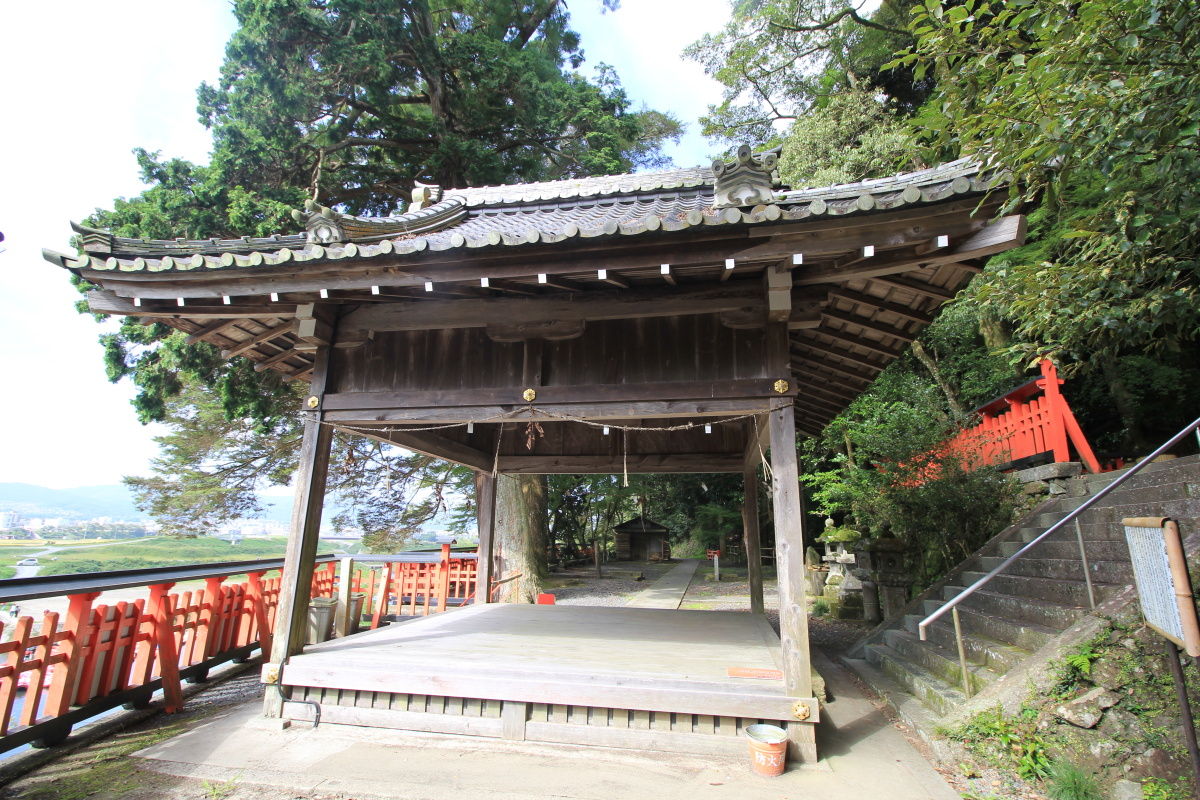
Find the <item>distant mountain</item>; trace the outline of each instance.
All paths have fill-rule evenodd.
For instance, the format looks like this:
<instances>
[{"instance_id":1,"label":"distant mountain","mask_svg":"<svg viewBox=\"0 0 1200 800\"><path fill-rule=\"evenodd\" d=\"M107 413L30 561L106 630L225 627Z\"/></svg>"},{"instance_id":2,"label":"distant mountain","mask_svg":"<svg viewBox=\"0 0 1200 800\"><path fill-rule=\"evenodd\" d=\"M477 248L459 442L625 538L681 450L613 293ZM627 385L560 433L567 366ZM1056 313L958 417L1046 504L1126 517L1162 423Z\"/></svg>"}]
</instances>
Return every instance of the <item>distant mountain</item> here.
<instances>
[{"instance_id":1,"label":"distant mountain","mask_svg":"<svg viewBox=\"0 0 1200 800\"><path fill-rule=\"evenodd\" d=\"M62 518L83 520L101 517L109 517L115 520L133 521L142 519L146 516L136 508L133 497L127 487L122 485L95 486L66 489L54 489L22 483L0 483L0 511L14 511L25 517Z\"/></svg>"}]
</instances>

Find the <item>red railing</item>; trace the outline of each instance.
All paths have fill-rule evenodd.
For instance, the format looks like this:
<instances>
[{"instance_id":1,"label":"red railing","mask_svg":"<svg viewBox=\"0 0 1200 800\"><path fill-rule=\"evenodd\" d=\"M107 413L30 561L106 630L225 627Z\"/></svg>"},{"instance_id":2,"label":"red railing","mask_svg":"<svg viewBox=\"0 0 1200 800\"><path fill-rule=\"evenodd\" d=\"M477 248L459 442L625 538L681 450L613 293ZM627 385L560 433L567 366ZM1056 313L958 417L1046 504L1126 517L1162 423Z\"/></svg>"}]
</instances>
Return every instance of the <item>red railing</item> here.
<instances>
[{"instance_id":1,"label":"red railing","mask_svg":"<svg viewBox=\"0 0 1200 800\"><path fill-rule=\"evenodd\" d=\"M0 581L0 601L66 596L66 613L46 611L39 621L23 615L7 629L0 622L0 681L0 752L28 743L55 744L66 738L74 724L120 705L145 706L161 688L168 713L183 707L183 680L202 681L211 669L227 661L248 659L256 648L268 653L279 599L281 560L251 562ZM387 614L426 614L471 600L476 573L475 555L451 557L448 545L439 553L362 557L361 562L380 562L381 569L356 570L349 564L352 590L366 594L364 608L373 609L371 628L377 627ZM337 559L324 555L314 570L311 588L312 597L335 597L340 581ZM102 590L139 587L149 588L148 598L96 605ZM171 592L177 580L204 578L205 587L193 591ZM229 575L247 574L243 582L227 583Z\"/></svg>"},{"instance_id":2,"label":"red railing","mask_svg":"<svg viewBox=\"0 0 1200 800\"><path fill-rule=\"evenodd\" d=\"M1071 446L1090 472L1100 472L1101 468L1060 389L1062 383L1052 362L1044 360L1040 364L1042 377L1023 385L977 410L980 418L976 425L963 431L947 443L947 449L967 456L972 463L1002 465L1045 454L1055 463L1071 461Z\"/></svg>"}]
</instances>

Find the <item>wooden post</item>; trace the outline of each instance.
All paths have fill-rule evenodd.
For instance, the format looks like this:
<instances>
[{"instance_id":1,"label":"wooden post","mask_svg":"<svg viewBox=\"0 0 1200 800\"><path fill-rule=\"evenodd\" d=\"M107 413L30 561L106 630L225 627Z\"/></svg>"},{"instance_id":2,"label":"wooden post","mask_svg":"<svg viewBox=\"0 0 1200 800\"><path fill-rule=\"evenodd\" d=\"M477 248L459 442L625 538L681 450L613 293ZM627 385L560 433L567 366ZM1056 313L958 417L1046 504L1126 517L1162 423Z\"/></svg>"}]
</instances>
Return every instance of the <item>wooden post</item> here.
<instances>
[{"instance_id":1,"label":"wooden post","mask_svg":"<svg viewBox=\"0 0 1200 800\"><path fill-rule=\"evenodd\" d=\"M257 630L257 637L261 653L269 654L272 647L272 639L271 628L266 603L265 588L263 584L264 571L248 572L248 588L247 597L255 622L254 626Z\"/></svg>"},{"instance_id":2,"label":"wooden post","mask_svg":"<svg viewBox=\"0 0 1200 800\"><path fill-rule=\"evenodd\" d=\"M804 537L804 508L799 482L793 405L776 400L779 407L770 412L768 420L775 528L775 555L779 598L780 632L785 690L790 697L812 698L811 662L808 637L808 618L805 591ZM788 725L789 749L793 758L806 763L816 762L815 725L803 722L793 722ZM788 341L786 323L770 323L767 327L768 370L786 375Z\"/></svg>"},{"instance_id":3,"label":"wooden post","mask_svg":"<svg viewBox=\"0 0 1200 800\"><path fill-rule=\"evenodd\" d=\"M441 549L441 556L438 567L437 582L437 601L439 613L448 610L451 547L450 543L443 543Z\"/></svg>"},{"instance_id":4,"label":"wooden post","mask_svg":"<svg viewBox=\"0 0 1200 800\"><path fill-rule=\"evenodd\" d=\"M45 706L45 713L50 716L61 716L68 712L78 684L80 671L83 661L83 645L92 616L92 603L100 596L99 591L69 595L67 613L63 627L70 635L59 644L65 658L51 676L51 684Z\"/></svg>"},{"instance_id":5,"label":"wooden post","mask_svg":"<svg viewBox=\"0 0 1200 800\"><path fill-rule=\"evenodd\" d=\"M175 585L172 583L150 585L149 614L153 620L154 639L157 650L158 669L162 684L165 712L172 713L179 711L183 705L183 699L179 673L179 657L173 627L174 610L169 590Z\"/></svg>"},{"instance_id":6,"label":"wooden post","mask_svg":"<svg viewBox=\"0 0 1200 800\"><path fill-rule=\"evenodd\" d=\"M220 622L219 605L221 601L221 585L227 576L214 576L206 580L196 634L196 642L195 651L200 652L197 660L202 661L215 654L219 640L217 633L214 629Z\"/></svg>"},{"instance_id":7,"label":"wooden post","mask_svg":"<svg viewBox=\"0 0 1200 800\"><path fill-rule=\"evenodd\" d=\"M493 548L495 519L496 479L491 473L477 472L475 479L478 531L479 540L475 595L475 603L491 603L490 597L493 563Z\"/></svg>"},{"instance_id":8,"label":"wooden post","mask_svg":"<svg viewBox=\"0 0 1200 800\"><path fill-rule=\"evenodd\" d=\"M347 556L340 559L339 581L337 594L338 600L335 621L335 638L341 638L350 634L356 621L351 619L351 595L353 590L354 562L352 557Z\"/></svg>"},{"instance_id":9,"label":"wooden post","mask_svg":"<svg viewBox=\"0 0 1200 800\"><path fill-rule=\"evenodd\" d=\"M285 555L270 661L275 665L283 664L290 656L301 652L305 644L308 625L308 611L332 439L332 429L323 423L321 405L326 389L330 363L330 347L324 346L316 350L309 402L311 409L305 423L297 474L297 490L293 510L292 526ZM283 698L278 692L267 690L264 701L264 714L269 717L281 717Z\"/></svg>"},{"instance_id":10,"label":"wooden post","mask_svg":"<svg viewBox=\"0 0 1200 800\"><path fill-rule=\"evenodd\" d=\"M742 511L744 550L746 554L752 613L761 614L765 612L758 504L758 491L757 468L753 466L747 466L743 473L744 485L744 495Z\"/></svg>"}]
</instances>

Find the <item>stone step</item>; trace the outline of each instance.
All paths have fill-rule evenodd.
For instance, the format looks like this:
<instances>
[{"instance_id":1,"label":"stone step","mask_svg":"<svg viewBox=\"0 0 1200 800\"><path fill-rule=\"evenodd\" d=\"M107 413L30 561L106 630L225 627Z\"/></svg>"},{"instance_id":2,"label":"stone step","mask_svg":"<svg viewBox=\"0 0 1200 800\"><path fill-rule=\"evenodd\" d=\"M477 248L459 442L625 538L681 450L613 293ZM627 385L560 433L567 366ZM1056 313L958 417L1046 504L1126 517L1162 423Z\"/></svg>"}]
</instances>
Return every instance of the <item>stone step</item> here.
<instances>
[{"instance_id":1,"label":"stone step","mask_svg":"<svg viewBox=\"0 0 1200 800\"><path fill-rule=\"evenodd\" d=\"M905 659L921 666L949 685L957 687L962 687L961 669L958 659L956 646L944 647L939 643L932 640L922 642L916 635L903 630L890 630L885 633L884 640L888 646ZM973 695L989 683L997 679L999 675L986 667L970 661L970 655L965 653L968 659L967 672Z\"/></svg>"},{"instance_id":2,"label":"stone step","mask_svg":"<svg viewBox=\"0 0 1200 800\"><path fill-rule=\"evenodd\" d=\"M1056 631L1064 630L1076 621L1087 609L1085 604L1081 606L998 593L990 584L972 594L963 601L962 606L986 614L1021 623L1034 623ZM944 599L950 600L966 587L958 586L946 586L943 590Z\"/></svg>"},{"instance_id":3,"label":"stone step","mask_svg":"<svg viewBox=\"0 0 1200 800\"><path fill-rule=\"evenodd\" d=\"M968 659L971 663L984 666L998 675L1002 675L1019 665L1030 653L1026 650L983 637L976 631L966 631L964 635L964 647ZM944 624L940 620L926 628L927 641L936 643L948 652L957 653L957 646L951 620ZM921 618L915 615L906 615L903 630L919 640L918 624Z\"/></svg>"},{"instance_id":4,"label":"stone step","mask_svg":"<svg viewBox=\"0 0 1200 800\"><path fill-rule=\"evenodd\" d=\"M903 687L927 707L944 716L965 703L966 697L959 689L952 686L919 665L908 660L886 645L882 644L872 644L865 648L866 660Z\"/></svg>"},{"instance_id":5,"label":"stone step","mask_svg":"<svg viewBox=\"0 0 1200 800\"><path fill-rule=\"evenodd\" d=\"M1082 580L1079 558L1067 559L1035 558L1036 557L1020 557L1005 569L1006 574L1051 578L1063 580ZM1089 564L1092 580L1097 583L1120 585L1128 585L1132 580L1131 566L1128 561L1091 560ZM988 572L1003 560L997 557L989 560L993 565L984 567Z\"/></svg>"},{"instance_id":6,"label":"stone step","mask_svg":"<svg viewBox=\"0 0 1200 800\"><path fill-rule=\"evenodd\" d=\"M1149 464L1138 473L1123 484L1120 488L1157 485L1164 482L1168 483L1178 481L1180 476L1194 475L1198 463L1196 455L1187 457ZM1132 465L1124 470L1097 474L1085 474L1076 479L1080 483L1086 485L1093 494L1108 485L1130 469Z\"/></svg>"},{"instance_id":7,"label":"stone step","mask_svg":"<svg viewBox=\"0 0 1200 800\"><path fill-rule=\"evenodd\" d=\"M1005 572L995 576L986 584L993 592L1022 597L1026 597L1054 602L1062 602L1077 606L1089 606L1088 592L1082 574L1082 569L1078 568L1078 579L1059 579L1018 575ZM1094 583L1093 587L1097 598L1097 602L1101 602L1124 586L1117 585ZM986 573L978 571L963 571L958 578L961 583L968 586L983 578Z\"/></svg>"},{"instance_id":8,"label":"stone step","mask_svg":"<svg viewBox=\"0 0 1200 800\"><path fill-rule=\"evenodd\" d=\"M1068 539L1058 539L1057 534L1039 543L1028 551L1028 558L1080 559L1079 544L1073 535ZM1123 541L1093 541L1089 542L1085 540L1084 547L1088 560L1117 561L1129 561L1128 545ZM999 546L1000 555L1008 556L1016 553L1025 544L1018 542L1004 542Z\"/></svg>"},{"instance_id":9,"label":"stone step","mask_svg":"<svg viewBox=\"0 0 1200 800\"><path fill-rule=\"evenodd\" d=\"M1037 650L1059 632L1045 626L1031 622L1010 620L990 615L972 607L960 605L959 612L965 638L978 638L1032 652ZM948 612L930 626L930 630L938 626L946 627L953 637L952 612ZM943 601L927 600L923 603L925 615L931 614L943 605ZM911 626L906 628L915 633L922 616L916 616Z\"/></svg>"}]
</instances>

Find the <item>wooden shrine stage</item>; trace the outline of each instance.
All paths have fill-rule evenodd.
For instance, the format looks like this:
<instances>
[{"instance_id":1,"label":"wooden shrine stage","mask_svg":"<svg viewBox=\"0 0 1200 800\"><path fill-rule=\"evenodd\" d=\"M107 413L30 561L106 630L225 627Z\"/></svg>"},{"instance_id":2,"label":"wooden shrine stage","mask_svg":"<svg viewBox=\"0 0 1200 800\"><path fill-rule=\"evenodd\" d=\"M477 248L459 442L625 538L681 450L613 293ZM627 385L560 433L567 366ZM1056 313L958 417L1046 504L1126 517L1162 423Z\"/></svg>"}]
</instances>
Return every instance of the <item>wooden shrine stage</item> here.
<instances>
[{"instance_id":1,"label":"wooden shrine stage","mask_svg":"<svg viewBox=\"0 0 1200 800\"><path fill-rule=\"evenodd\" d=\"M787 727L797 701L807 704L813 715L799 726L816 722L816 703L809 698L788 698L777 672L782 666L779 639L764 616L745 613L572 606L490 604L420 618L310 647L290 659L281 676L293 700L284 704L284 718L312 721L315 703L320 704L321 722L535 741L619 747L686 753L741 754L745 748L743 727L761 721ZM768 673L766 678L729 677L730 667Z\"/></svg>"}]
</instances>

